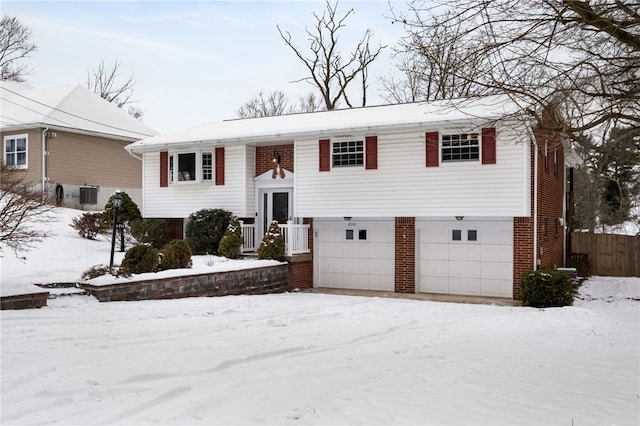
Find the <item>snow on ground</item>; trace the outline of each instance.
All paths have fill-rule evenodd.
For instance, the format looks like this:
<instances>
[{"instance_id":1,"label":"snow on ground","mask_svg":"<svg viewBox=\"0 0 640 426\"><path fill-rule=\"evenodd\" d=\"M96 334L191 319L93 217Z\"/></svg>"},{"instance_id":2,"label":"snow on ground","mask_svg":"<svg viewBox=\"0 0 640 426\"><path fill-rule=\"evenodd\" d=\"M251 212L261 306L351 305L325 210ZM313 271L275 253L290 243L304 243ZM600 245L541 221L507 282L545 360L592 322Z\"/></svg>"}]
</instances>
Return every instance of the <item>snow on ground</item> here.
<instances>
[{"instance_id":1,"label":"snow on ground","mask_svg":"<svg viewBox=\"0 0 640 426\"><path fill-rule=\"evenodd\" d=\"M87 295L50 299L49 306L36 310L0 311L2 337L1 424L390 424L561 425L640 424L640 278L592 278L583 285L574 307L541 309L446 303L412 300L302 293L129 302L100 303Z\"/></svg>"},{"instance_id":2,"label":"snow on ground","mask_svg":"<svg viewBox=\"0 0 640 426\"><path fill-rule=\"evenodd\" d=\"M37 225L51 236L36 244L32 250L15 253L5 247L0 247L0 295L5 296L46 291L33 284L73 283L80 281L82 274L93 266L101 264L108 265L110 260L111 241L100 234L95 241L81 238L75 230L69 226L73 218L82 215L83 211L65 208L57 208L54 212L54 219ZM231 260L220 257L208 256L193 256L193 267L188 270L175 270L165 271L155 274L141 274L128 279L122 278L115 280L109 276L102 277L89 281L95 285L149 278L160 278L186 274L233 270L277 264L279 262L262 260ZM124 257L124 253L119 252L119 240L117 240L114 256L114 264L119 265ZM45 290L52 292L56 290Z\"/></svg>"},{"instance_id":3,"label":"snow on ground","mask_svg":"<svg viewBox=\"0 0 640 426\"><path fill-rule=\"evenodd\" d=\"M1 365L0 424L477 424L639 425L640 421L640 278L593 277L582 286L574 307L541 310L529 308L445 303L413 300L303 293L129 302L100 303L90 296L66 296L47 301L49 306L36 310L0 311ZM18 260L10 253L2 253L2 294L28 289L33 283L74 282L89 266L108 263L110 246L107 240L83 240L67 225L79 210L59 209L60 221L46 224L58 235L26 254L26 260ZM231 266L219 258L196 258L194 269Z\"/></svg>"}]
</instances>

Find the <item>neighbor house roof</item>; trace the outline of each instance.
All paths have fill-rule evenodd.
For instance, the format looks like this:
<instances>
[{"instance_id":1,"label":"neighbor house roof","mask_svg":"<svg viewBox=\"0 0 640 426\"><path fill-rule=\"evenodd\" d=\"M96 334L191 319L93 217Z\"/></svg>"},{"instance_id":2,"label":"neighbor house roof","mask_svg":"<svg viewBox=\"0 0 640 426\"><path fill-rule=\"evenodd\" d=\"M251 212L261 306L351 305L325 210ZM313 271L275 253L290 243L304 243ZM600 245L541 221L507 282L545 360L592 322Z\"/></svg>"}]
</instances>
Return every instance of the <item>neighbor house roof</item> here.
<instances>
[{"instance_id":1,"label":"neighbor house roof","mask_svg":"<svg viewBox=\"0 0 640 426\"><path fill-rule=\"evenodd\" d=\"M488 96L481 98L423 102L367 107L307 113L292 114L267 117L210 122L202 125L141 140L125 147L130 151L135 152L151 151L170 146L174 147L201 142L212 143L272 142L291 140L304 137L333 136L355 132L378 131L388 129L424 126L464 121L477 122L505 118L521 110L517 104L506 96Z\"/></svg>"},{"instance_id":2,"label":"neighbor house roof","mask_svg":"<svg viewBox=\"0 0 640 426\"><path fill-rule=\"evenodd\" d=\"M41 127L85 133L133 141L153 136L159 133L141 121L136 119L121 109L80 85L61 86L48 88L36 88L27 84L7 81L1 81L0 86L0 130L7 131Z\"/></svg>"}]
</instances>

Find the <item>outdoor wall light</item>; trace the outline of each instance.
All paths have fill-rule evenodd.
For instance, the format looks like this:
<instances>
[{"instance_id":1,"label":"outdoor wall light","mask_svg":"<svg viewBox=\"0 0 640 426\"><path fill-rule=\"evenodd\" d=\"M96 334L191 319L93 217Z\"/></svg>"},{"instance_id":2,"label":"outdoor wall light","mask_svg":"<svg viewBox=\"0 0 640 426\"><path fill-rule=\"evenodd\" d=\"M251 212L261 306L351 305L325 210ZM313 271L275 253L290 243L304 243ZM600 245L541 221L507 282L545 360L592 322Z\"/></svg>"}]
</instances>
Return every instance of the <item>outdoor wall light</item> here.
<instances>
[{"instance_id":1,"label":"outdoor wall light","mask_svg":"<svg viewBox=\"0 0 640 426\"><path fill-rule=\"evenodd\" d=\"M464 218L464 216L455 216L456 220L458 221L462 221Z\"/></svg>"},{"instance_id":2,"label":"outdoor wall light","mask_svg":"<svg viewBox=\"0 0 640 426\"><path fill-rule=\"evenodd\" d=\"M112 241L111 248L109 270L113 276L114 251L115 251L116 232L118 213L118 209L121 207L122 201L121 191L115 191L115 192L112 198L112 205L114 213L113 216L113 220Z\"/></svg>"}]
</instances>

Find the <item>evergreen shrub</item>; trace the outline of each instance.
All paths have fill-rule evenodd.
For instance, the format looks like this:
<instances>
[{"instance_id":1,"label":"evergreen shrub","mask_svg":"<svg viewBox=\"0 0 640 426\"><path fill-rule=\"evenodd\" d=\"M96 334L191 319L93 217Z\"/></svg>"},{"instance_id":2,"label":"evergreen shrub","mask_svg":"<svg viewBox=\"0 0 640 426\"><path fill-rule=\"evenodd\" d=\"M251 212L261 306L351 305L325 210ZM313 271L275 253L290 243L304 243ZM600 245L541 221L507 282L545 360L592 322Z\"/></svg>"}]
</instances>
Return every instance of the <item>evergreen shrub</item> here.
<instances>
[{"instance_id":1,"label":"evergreen shrub","mask_svg":"<svg viewBox=\"0 0 640 426\"><path fill-rule=\"evenodd\" d=\"M267 232L262 239L258 251L258 259L265 259L284 260L285 248L285 243L279 227L277 221L273 221L270 225Z\"/></svg>"},{"instance_id":2,"label":"evergreen shrub","mask_svg":"<svg viewBox=\"0 0 640 426\"><path fill-rule=\"evenodd\" d=\"M237 259L240 255L242 246L244 241L242 235L241 225L237 217L233 216L230 221L228 226L219 244L218 251L219 254L230 259Z\"/></svg>"},{"instance_id":3,"label":"evergreen shrub","mask_svg":"<svg viewBox=\"0 0 640 426\"><path fill-rule=\"evenodd\" d=\"M157 271L159 263L159 251L155 248L149 245L138 244L126 251L124 259L121 266L134 274L153 272Z\"/></svg>"},{"instance_id":4,"label":"evergreen shrub","mask_svg":"<svg viewBox=\"0 0 640 426\"><path fill-rule=\"evenodd\" d=\"M186 230L186 239L189 244L194 255L218 254L218 249L219 243L223 236L231 218L232 213L226 210L220 209L203 209L191 214L188 220Z\"/></svg>"},{"instance_id":5,"label":"evergreen shrub","mask_svg":"<svg viewBox=\"0 0 640 426\"><path fill-rule=\"evenodd\" d=\"M172 236L168 221L163 219L137 219L129 222L130 231L133 238L140 244L146 244L151 245L156 248L160 249L172 241Z\"/></svg>"},{"instance_id":6,"label":"evergreen shrub","mask_svg":"<svg viewBox=\"0 0 640 426\"><path fill-rule=\"evenodd\" d=\"M571 306L573 302L574 289L570 279L566 273L554 270L539 270L535 271L529 271L524 274L521 283L521 290L520 294L523 305L539 308Z\"/></svg>"},{"instance_id":7,"label":"evergreen shrub","mask_svg":"<svg viewBox=\"0 0 640 426\"><path fill-rule=\"evenodd\" d=\"M161 250L161 258L158 269L161 270L186 268L190 268L192 264L191 258L192 254L189 244L184 240L174 239L164 246Z\"/></svg>"}]
</instances>

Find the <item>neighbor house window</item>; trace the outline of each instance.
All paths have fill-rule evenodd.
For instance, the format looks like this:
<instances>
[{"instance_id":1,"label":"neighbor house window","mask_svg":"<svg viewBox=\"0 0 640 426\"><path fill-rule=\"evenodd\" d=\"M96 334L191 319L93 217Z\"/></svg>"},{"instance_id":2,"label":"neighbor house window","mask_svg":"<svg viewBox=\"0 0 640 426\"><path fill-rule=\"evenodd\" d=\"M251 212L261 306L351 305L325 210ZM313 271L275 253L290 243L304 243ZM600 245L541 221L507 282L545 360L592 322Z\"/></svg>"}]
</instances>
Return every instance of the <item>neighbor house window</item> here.
<instances>
[{"instance_id":1,"label":"neighbor house window","mask_svg":"<svg viewBox=\"0 0 640 426\"><path fill-rule=\"evenodd\" d=\"M364 163L364 142L361 140L357 140L353 141L347 141L335 142L333 143L332 158L332 163L334 167L351 166L362 166Z\"/></svg>"},{"instance_id":2,"label":"neighbor house window","mask_svg":"<svg viewBox=\"0 0 640 426\"><path fill-rule=\"evenodd\" d=\"M196 153L177 153L178 165L178 181L196 181Z\"/></svg>"},{"instance_id":3,"label":"neighbor house window","mask_svg":"<svg viewBox=\"0 0 640 426\"><path fill-rule=\"evenodd\" d=\"M202 153L202 181L211 181L213 178L213 154L210 152Z\"/></svg>"},{"instance_id":4,"label":"neighbor house window","mask_svg":"<svg viewBox=\"0 0 640 426\"><path fill-rule=\"evenodd\" d=\"M442 135L442 162L448 162L456 161L479 160L479 141L477 132L470 134L452 134Z\"/></svg>"},{"instance_id":5,"label":"neighbor house window","mask_svg":"<svg viewBox=\"0 0 640 426\"><path fill-rule=\"evenodd\" d=\"M21 135L15 135L5 136L4 141L4 163L8 166L23 168L27 168L28 165L27 160L27 152L28 136L25 134Z\"/></svg>"}]
</instances>

